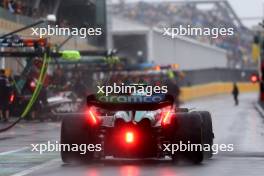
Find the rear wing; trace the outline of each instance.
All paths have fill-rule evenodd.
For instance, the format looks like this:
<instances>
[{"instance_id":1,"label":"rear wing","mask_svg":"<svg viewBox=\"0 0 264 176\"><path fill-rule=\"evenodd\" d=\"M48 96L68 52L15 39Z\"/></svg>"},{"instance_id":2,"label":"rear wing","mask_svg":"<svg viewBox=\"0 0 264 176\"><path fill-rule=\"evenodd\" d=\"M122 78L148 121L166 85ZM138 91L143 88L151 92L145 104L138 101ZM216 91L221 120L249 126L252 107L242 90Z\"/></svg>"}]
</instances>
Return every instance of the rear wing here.
<instances>
[{"instance_id":1,"label":"rear wing","mask_svg":"<svg viewBox=\"0 0 264 176\"><path fill-rule=\"evenodd\" d=\"M93 94L87 97L87 106L89 107L93 106L112 111L120 111L122 110L127 111L131 111L135 110L141 111L139 110L146 111L156 110L169 106L173 106L174 102L174 99L172 95L164 94L155 95L149 96L133 96L129 95L109 96L102 96Z\"/></svg>"}]
</instances>

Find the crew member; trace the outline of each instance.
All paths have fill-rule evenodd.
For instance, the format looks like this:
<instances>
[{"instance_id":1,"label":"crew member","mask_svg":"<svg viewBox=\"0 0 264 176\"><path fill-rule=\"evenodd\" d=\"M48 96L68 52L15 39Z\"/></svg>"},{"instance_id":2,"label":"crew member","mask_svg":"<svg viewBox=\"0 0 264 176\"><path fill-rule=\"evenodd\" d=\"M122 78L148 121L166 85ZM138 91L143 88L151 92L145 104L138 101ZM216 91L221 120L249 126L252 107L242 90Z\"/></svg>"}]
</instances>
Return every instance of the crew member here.
<instances>
[{"instance_id":1,"label":"crew member","mask_svg":"<svg viewBox=\"0 0 264 176\"><path fill-rule=\"evenodd\" d=\"M175 79L168 79L166 83L166 84L168 88L168 93L174 97L174 102L177 108L178 107L180 106L180 102L179 98L180 94L180 89Z\"/></svg>"},{"instance_id":2,"label":"crew member","mask_svg":"<svg viewBox=\"0 0 264 176\"><path fill-rule=\"evenodd\" d=\"M236 83L233 84L233 88L232 92L235 103L236 107L237 106L239 105L238 94L239 96L239 91L238 87Z\"/></svg>"},{"instance_id":3,"label":"crew member","mask_svg":"<svg viewBox=\"0 0 264 176\"><path fill-rule=\"evenodd\" d=\"M1 69L0 72L0 115L1 119L3 118L6 123L9 119L9 105L10 89L11 87L8 79L5 75L5 70Z\"/></svg>"}]
</instances>

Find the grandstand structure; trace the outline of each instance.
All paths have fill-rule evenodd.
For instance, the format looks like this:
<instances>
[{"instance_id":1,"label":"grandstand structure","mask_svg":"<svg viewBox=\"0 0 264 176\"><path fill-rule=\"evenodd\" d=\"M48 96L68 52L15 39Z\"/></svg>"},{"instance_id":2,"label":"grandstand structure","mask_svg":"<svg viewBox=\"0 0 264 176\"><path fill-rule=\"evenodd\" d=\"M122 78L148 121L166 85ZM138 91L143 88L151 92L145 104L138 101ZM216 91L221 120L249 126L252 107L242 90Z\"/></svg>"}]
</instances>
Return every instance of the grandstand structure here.
<instances>
[{"instance_id":1,"label":"grandstand structure","mask_svg":"<svg viewBox=\"0 0 264 176\"><path fill-rule=\"evenodd\" d=\"M227 0L193 0L171 1L155 1L150 3L141 1L139 2L127 2L123 0L118 3L113 5L113 14L119 16L130 19L151 27L163 28L164 27L174 27L191 25L193 27L207 27L212 28L219 27L234 28L235 35L226 37L222 36L215 39L207 36L187 36L198 41L204 43L218 47L227 51L228 55L228 60L229 66L238 68L243 67L249 67L254 65L251 58L251 45L254 33L251 30L244 26L240 19L230 4Z\"/></svg>"},{"instance_id":2,"label":"grandstand structure","mask_svg":"<svg viewBox=\"0 0 264 176\"><path fill-rule=\"evenodd\" d=\"M228 22L227 23L235 25L239 27L244 27L244 26L240 19L230 4L227 0L190 0L186 1L174 1L173 3L176 4L190 4L194 6L205 5L212 5L213 7L214 14L219 16L219 17L224 19ZM163 3L171 3L173 2L168 1L166 2Z\"/></svg>"}]
</instances>

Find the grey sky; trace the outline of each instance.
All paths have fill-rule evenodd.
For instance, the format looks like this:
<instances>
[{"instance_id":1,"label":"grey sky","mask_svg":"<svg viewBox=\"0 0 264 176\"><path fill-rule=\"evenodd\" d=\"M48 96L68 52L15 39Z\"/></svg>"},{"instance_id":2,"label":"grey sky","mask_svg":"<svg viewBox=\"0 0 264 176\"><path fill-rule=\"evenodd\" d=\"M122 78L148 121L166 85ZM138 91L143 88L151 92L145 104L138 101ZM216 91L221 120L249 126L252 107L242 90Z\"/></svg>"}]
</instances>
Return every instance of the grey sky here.
<instances>
[{"instance_id":1,"label":"grey sky","mask_svg":"<svg viewBox=\"0 0 264 176\"><path fill-rule=\"evenodd\" d=\"M232 6L235 10L239 17L261 17L263 16L264 0L228 0L231 4ZM259 20L243 20L243 23L248 26L250 27L250 26L258 24L261 20L262 19L257 19ZM142 0L145 1L151 2L156 1L164 1L162 0ZM131 2L139 1L140 0L125 0ZM113 2L119 0L112 0ZM176 1L178 0L174 0Z\"/></svg>"}]
</instances>

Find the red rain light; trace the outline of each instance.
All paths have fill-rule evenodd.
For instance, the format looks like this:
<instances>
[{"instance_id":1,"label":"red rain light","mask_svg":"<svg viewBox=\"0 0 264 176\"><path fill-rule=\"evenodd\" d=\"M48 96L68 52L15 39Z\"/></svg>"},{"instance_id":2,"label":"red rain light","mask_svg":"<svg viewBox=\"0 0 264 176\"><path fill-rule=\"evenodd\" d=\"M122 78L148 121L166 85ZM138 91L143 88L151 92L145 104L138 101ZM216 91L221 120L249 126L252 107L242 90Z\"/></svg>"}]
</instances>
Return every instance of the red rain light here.
<instances>
[{"instance_id":1,"label":"red rain light","mask_svg":"<svg viewBox=\"0 0 264 176\"><path fill-rule=\"evenodd\" d=\"M125 137L125 142L129 144L130 144L134 142L134 133L132 132L126 132Z\"/></svg>"},{"instance_id":2,"label":"red rain light","mask_svg":"<svg viewBox=\"0 0 264 176\"><path fill-rule=\"evenodd\" d=\"M15 95L13 93L10 97L10 103L13 103L15 98Z\"/></svg>"},{"instance_id":3,"label":"red rain light","mask_svg":"<svg viewBox=\"0 0 264 176\"><path fill-rule=\"evenodd\" d=\"M30 83L30 87L33 89L36 88L36 82L35 81L31 81Z\"/></svg>"},{"instance_id":4,"label":"red rain light","mask_svg":"<svg viewBox=\"0 0 264 176\"><path fill-rule=\"evenodd\" d=\"M259 80L257 75L253 74L255 75L250 76L252 77L250 78L252 83L255 83L259 81L257 80Z\"/></svg>"}]
</instances>

